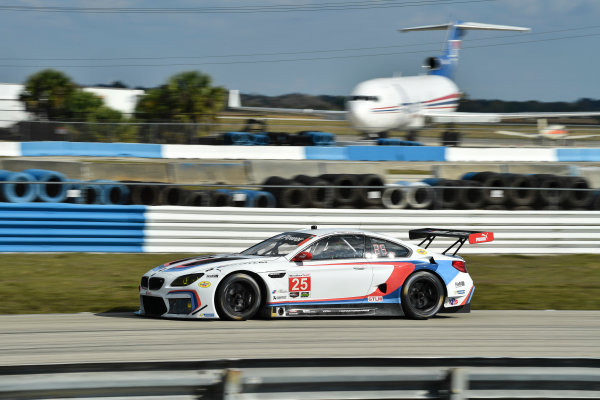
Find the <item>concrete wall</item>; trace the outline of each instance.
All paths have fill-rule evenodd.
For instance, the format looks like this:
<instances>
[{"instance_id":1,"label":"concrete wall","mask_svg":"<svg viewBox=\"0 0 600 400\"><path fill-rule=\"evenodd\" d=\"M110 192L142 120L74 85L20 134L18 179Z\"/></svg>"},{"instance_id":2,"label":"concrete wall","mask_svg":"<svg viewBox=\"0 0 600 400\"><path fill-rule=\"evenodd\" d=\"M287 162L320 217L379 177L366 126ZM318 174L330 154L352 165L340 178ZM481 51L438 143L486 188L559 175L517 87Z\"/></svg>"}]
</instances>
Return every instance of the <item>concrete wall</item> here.
<instances>
[{"instance_id":1,"label":"concrete wall","mask_svg":"<svg viewBox=\"0 0 600 400\"><path fill-rule=\"evenodd\" d=\"M479 172L488 171L502 173L529 174L543 174L566 175L571 175L572 169L570 165L566 164L539 163L525 163L517 164L495 163L451 163L447 164L437 164L432 166L432 173L435 177L447 179L460 179L466 172Z\"/></svg>"}]
</instances>

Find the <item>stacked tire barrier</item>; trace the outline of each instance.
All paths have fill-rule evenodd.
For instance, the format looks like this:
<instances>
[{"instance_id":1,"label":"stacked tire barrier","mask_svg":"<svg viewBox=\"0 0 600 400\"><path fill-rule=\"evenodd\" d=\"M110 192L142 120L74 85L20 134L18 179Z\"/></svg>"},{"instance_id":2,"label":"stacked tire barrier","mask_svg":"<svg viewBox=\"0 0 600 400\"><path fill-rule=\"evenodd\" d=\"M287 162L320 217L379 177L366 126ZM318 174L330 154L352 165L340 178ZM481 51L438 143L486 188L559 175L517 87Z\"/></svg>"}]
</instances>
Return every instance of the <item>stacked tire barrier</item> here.
<instances>
[{"instance_id":1,"label":"stacked tire barrier","mask_svg":"<svg viewBox=\"0 0 600 400\"><path fill-rule=\"evenodd\" d=\"M224 144L229 145L245 146L260 145L285 145L308 146L331 146L335 144L335 135L327 132L313 131L303 131L296 134L292 134L285 132L263 132L259 133L243 132L227 132L222 135Z\"/></svg>"},{"instance_id":2,"label":"stacked tire barrier","mask_svg":"<svg viewBox=\"0 0 600 400\"><path fill-rule=\"evenodd\" d=\"M312 177L305 175L298 175L291 179L274 176L265 180L263 190L273 194L279 207L288 208L329 208L333 207L340 208L382 208L381 200L384 187L384 180L376 174L325 174L317 177Z\"/></svg>"},{"instance_id":3,"label":"stacked tire barrier","mask_svg":"<svg viewBox=\"0 0 600 400\"><path fill-rule=\"evenodd\" d=\"M593 205L594 192L590 188L588 183L584 178L575 176L560 176L548 174L506 174L490 172L472 172L464 175L462 180L457 185L471 185L471 197L479 198L484 201L476 207L466 202L459 202L458 206L462 208L508 209L519 210L557 210L561 209L570 210L590 209Z\"/></svg>"},{"instance_id":4,"label":"stacked tire barrier","mask_svg":"<svg viewBox=\"0 0 600 400\"><path fill-rule=\"evenodd\" d=\"M65 175L55 171L34 169L17 172L0 170L0 202L11 203L64 203L106 205L144 205L148 206L159 205L209 207L224 207L229 206L267 208L277 207L275 196L268 192L256 190L231 190L227 189L189 190L176 185L171 185L154 182L143 182L100 180L88 181L70 180Z\"/></svg>"},{"instance_id":5,"label":"stacked tire barrier","mask_svg":"<svg viewBox=\"0 0 600 400\"><path fill-rule=\"evenodd\" d=\"M266 179L258 190L254 189L226 188L222 185L204 189L154 182L111 181L107 180L85 181L71 180L59 172L47 170L30 169L17 172L0 170L0 202L13 203L65 203L111 205L156 205L210 207L301 208L359 208L476 210L600 210L600 191L591 189L585 178L574 176L559 176L547 174L510 174L490 172L469 172L457 180L429 178L419 182L400 182L388 184L377 174L326 174L317 176L297 175L291 179L275 176Z\"/></svg>"}]
</instances>

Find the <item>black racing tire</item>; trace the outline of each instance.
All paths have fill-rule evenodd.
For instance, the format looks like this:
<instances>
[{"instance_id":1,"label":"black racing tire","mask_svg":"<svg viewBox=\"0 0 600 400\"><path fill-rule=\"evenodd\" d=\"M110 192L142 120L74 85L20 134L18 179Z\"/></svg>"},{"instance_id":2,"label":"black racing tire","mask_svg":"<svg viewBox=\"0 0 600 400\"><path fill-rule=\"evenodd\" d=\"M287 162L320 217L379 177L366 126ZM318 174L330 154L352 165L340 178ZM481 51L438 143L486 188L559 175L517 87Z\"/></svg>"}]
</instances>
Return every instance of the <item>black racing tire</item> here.
<instances>
[{"instance_id":1,"label":"black racing tire","mask_svg":"<svg viewBox=\"0 0 600 400\"><path fill-rule=\"evenodd\" d=\"M457 204L460 208L465 209L478 209L482 207L484 203L483 190L479 187L483 186L479 182L472 180L459 180L454 182L456 182L465 187L461 188L456 190L458 198ZM471 187L467 189L466 187Z\"/></svg>"},{"instance_id":2,"label":"black racing tire","mask_svg":"<svg viewBox=\"0 0 600 400\"><path fill-rule=\"evenodd\" d=\"M589 206L592 200L592 191L589 191L590 187L588 182L585 178L576 176L568 176L563 178L562 176L564 187L572 190L567 191L565 197L565 204L567 209L584 208Z\"/></svg>"},{"instance_id":3,"label":"black racing tire","mask_svg":"<svg viewBox=\"0 0 600 400\"><path fill-rule=\"evenodd\" d=\"M503 174L508 180L508 185L514 189L507 190L506 194L508 203L514 206L530 206L534 204L538 195L537 191L532 189L536 187L536 180L531 175L515 174Z\"/></svg>"},{"instance_id":4,"label":"black racing tire","mask_svg":"<svg viewBox=\"0 0 600 400\"><path fill-rule=\"evenodd\" d=\"M335 205L348 205L355 204L359 197L359 189L355 187L358 186L358 179L357 175L351 174L325 174L319 176L319 178L330 182L332 186L339 186L334 188L333 187L334 195L334 201Z\"/></svg>"},{"instance_id":5,"label":"black racing tire","mask_svg":"<svg viewBox=\"0 0 600 400\"><path fill-rule=\"evenodd\" d=\"M329 182L318 178L305 175L297 175L292 180L297 183L306 186L307 196L307 206L315 208L330 208L333 204L334 192L332 188L326 186L329 186ZM319 187L311 187L313 186L321 186Z\"/></svg>"},{"instance_id":6,"label":"black racing tire","mask_svg":"<svg viewBox=\"0 0 600 400\"><path fill-rule=\"evenodd\" d=\"M215 304L217 312L221 319L226 320L235 320L240 321L249 319L256 315L260 308L261 302L261 289L257 282L249 275L242 273L235 273L228 276L220 283L215 296Z\"/></svg>"},{"instance_id":7,"label":"black racing tire","mask_svg":"<svg viewBox=\"0 0 600 400\"><path fill-rule=\"evenodd\" d=\"M434 202L437 206L434 208L451 209L457 209L459 206L460 197L459 196L459 192L464 189L460 189L461 184L459 180L441 179L433 185L436 186L435 191L435 198Z\"/></svg>"},{"instance_id":8,"label":"black racing tire","mask_svg":"<svg viewBox=\"0 0 600 400\"><path fill-rule=\"evenodd\" d=\"M442 307L444 298L444 289L439 279L431 273L424 271L418 271L407 278L403 285L401 293L401 303L404 313L408 318L422 320L430 318L436 315Z\"/></svg>"},{"instance_id":9,"label":"black racing tire","mask_svg":"<svg viewBox=\"0 0 600 400\"><path fill-rule=\"evenodd\" d=\"M358 197L357 206L362 207L374 206L381 207L382 203L382 194L384 189L385 183L381 176L374 174L357 174L358 182L358 186L371 187L369 188L362 188L358 190Z\"/></svg>"}]
</instances>

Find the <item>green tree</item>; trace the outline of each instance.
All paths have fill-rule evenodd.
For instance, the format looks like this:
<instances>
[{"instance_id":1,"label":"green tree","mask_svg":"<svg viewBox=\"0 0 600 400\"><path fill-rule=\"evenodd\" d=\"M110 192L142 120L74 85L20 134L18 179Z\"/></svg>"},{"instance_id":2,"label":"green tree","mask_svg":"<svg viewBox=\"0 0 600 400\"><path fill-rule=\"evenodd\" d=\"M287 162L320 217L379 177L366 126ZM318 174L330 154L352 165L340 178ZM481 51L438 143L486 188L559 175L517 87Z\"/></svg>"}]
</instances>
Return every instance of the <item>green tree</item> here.
<instances>
[{"instance_id":1,"label":"green tree","mask_svg":"<svg viewBox=\"0 0 600 400\"><path fill-rule=\"evenodd\" d=\"M69 122L88 122L88 124L66 124L62 127L68 130L73 138L77 140L126 141L136 141L139 129L133 125L126 125L106 124L112 122L124 122L124 117L122 113L106 106L102 98L90 92L86 92L79 87L66 75L59 71L47 69L30 76L25 83L24 90L19 99L25 104L25 109L34 114L40 119Z\"/></svg>"},{"instance_id":2,"label":"green tree","mask_svg":"<svg viewBox=\"0 0 600 400\"><path fill-rule=\"evenodd\" d=\"M31 112L41 119L57 120L68 117L68 106L71 96L77 91L77 87L68 76L59 71L51 69L47 69L30 76L26 81L23 93L20 94L20 99L25 105L26 111Z\"/></svg>"},{"instance_id":3,"label":"green tree","mask_svg":"<svg viewBox=\"0 0 600 400\"><path fill-rule=\"evenodd\" d=\"M81 90L75 90L68 99L66 105L66 116L69 120L78 121L86 121L90 119L94 119L93 114L95 114L99 108L103 107L103 100L95 94Z\"/></svg>"},{"instance_id":4,"label":"green tree","mask_svg":"<svg viewBox=\"0 0 600 400\"><path fill-rule=\"evenodd\" d=\"M148 90L138 103L135 111L138 118L149 121L155 120L172 121L197 124L202 123L214 123L217 113L225 107L226 93L225 88L212 86L211 78L207 75L196 71L186 71L170 77L166 83L157 88ZM204 127L196 126L193 132L186 131L187 141L192 141L194 135L206 133L211 129Z\"/></svg>"}]
</instances>

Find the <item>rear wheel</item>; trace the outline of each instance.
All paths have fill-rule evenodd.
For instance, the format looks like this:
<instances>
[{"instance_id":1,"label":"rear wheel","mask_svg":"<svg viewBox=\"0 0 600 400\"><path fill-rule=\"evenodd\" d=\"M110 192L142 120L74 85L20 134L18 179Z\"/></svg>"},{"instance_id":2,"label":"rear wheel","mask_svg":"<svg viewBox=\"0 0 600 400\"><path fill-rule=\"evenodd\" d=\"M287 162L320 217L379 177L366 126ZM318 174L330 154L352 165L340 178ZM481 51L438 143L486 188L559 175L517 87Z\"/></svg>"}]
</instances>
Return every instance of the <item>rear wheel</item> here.
<instances>
[{"instance_id":1,"label":"rear wheel","mask_svg":"<svg viewBox=\"0 0 600 400\"><path fill-rule=\"evenodd\" d=\"M237 273L226 277L219 286L217 290L215 302L218 314L222 319L229 320L245 320L251 318L256 314L260 307L261 299L261 293L260 288L256 281L249 275L242 273Z\"/></svg>"},{"instance_id":2,"label":"rear wheel","mask_svg":"<svg viewBox=\"0 0 600 400\"><path fill-rule=\"evenodd\" d=\"M405 282L402 289L401 298L401 303L406 316L413 319L426 319L434 316L441 308L443 304L444 292L442 284L438 278L432 274L424 271L419 271L409 277Z\"/></svg>"}]
</instances>

